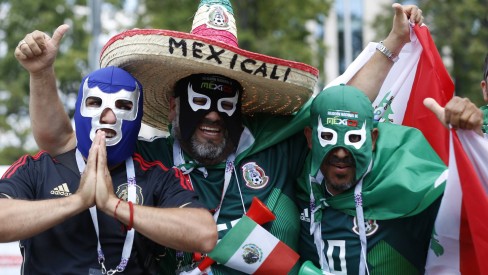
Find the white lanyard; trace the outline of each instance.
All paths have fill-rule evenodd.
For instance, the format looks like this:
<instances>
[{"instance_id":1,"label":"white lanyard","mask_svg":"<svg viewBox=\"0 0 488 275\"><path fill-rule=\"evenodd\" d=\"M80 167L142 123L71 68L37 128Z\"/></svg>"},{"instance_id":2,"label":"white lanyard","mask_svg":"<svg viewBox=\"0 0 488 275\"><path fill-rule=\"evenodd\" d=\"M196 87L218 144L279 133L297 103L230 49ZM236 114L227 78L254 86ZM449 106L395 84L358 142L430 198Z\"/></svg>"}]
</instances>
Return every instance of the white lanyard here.
<instances>
[{"instance_id":1,"label":"white lanyard","mask_svg":"<svg viewBox=\"0 0 488 275\"><path fill-rule=\"evenodd\" d=\"M359 230L359 234L361 246L360 257L359 270L359 274L362 275L366 273L369 274L369 271L367 267L366 257L367 249L367 240L365 230L364 217L362 197L362 190L363 180L366 175L371 171L372 165L372 159L367 170L355 187L354 192L354 196L357 222ZM318 251L319 259L320 257L321 268L325 274L330 274L330 269L327 263L326 258L324 252L324 243L322 239L321 228L321 221L314 221L318 222L318 226L314 227L313 234L314 238L314 242ZM319 169L319 173L317 176L317 182L321 184L323 177Z\"/></svg>"},{"instance_id":2,"label":"white lanyard","mask_svg":"<svg viewBox=\"0 0 488 275\"><path fill-rule=\"evenodd\" d=\"M234 171L234 167L235 153L229 155L226 161L225 173L224 178L224 183L221 198L219 204L215 210L213 217L215 222L217 222L218 217L220 213L222 203L229 185L230 181L232 177L232 171ZM173 151L174 165L177 167L184 167L180 165L185 164L182 150L178 142L175 140L173 144ZM193 170L192 168L188 169L181 169L184 174L188 174ZM193 184L191 182L192 186L193 188ZM242 194L241 199L242 201Z\"/></svg>"},{"instance_id":3,"label":"white lanyard","mask_svg":"<svg viewBox=\"0 0 488 275\"><path fill-rule=\"evenodd\" d=\"M223 200L225 196L227 190L232 176L232 170L236 175L236 181L237 181L241 199L241 201L245 214L245 206L239 184L239 181L235 169L234 165L234 161L237 155L248 149L253 145L255 140L253 136L247 127L245 127L241 134L236 152L231 154L227 159L226 163L223 189L220 201L213 216L216 223L217 221ZM193 167L189 168L185 167L185 162L182 149L177 139L174 139L173 144L173 166L181 170L183 174L188 174L194 169ZM206 177L208 173L205 167L200 167L196 168L202 171Z\"/></svg>"},{"instance_id":4,"label":"white lanyard","mask_svg":"<svg viewBox=\"0 0 488 275\"><path fill-rule=\"evenodd\" d=\"M120 263L115 269L111 269L107 271L104 265L105 257L102 250L99 237L99 230L96 206L94 206L89 209L95 229L97 237L98 243L97 245L98 259L102 269L102 274L114 274L118 272L123 272L125 269L129 260L133 244L135 230L133 228L128 231L125 239ZM135 171L133 161L131 156L126 161L126 169L128 188L128 201L135 203L136 199L136 186ZM76 153L76 159L80 175L82 174L84 170L86 165L84 160L81 154L77 148Z\"/></svg>"},{"instance_id":5,"label":"white lanyard","mask_svg":"<svg viewBox=\"0 0 488 275\"><path fill-rule=\"evenodd\" d=\"M219 204L215 210L213 217L215 222L217 223L221 208L222 204L224 198L232 177L232 173L234 170L235 177L237 182L237 186L239 190L240 196L244 214L246 213L245 206L238 178L237 173L234 166L234 162L236 155L241 153L251 147L254 142L254 138L247 127L244 127L244 129L239 140L239 143L236 152L228 156L226 163L223 188L221 198ZM185 166L185 162L182 149L177 139L174 139L173 144L173 163L174 167L178 168L184 174L189 174L193 171L194 167L190 166L190 167ZM195 267L190 273L184 272L179 273L181 274L203 274L201 269L199 267ZM205 167L196 168L203 172L205 177L207 177L208 173ZM210 270L211 267L207 267L205 271L209 274L213 273ZM190 178L190 181L193 189L193 185Z\"/></svg>"}]
</instances>

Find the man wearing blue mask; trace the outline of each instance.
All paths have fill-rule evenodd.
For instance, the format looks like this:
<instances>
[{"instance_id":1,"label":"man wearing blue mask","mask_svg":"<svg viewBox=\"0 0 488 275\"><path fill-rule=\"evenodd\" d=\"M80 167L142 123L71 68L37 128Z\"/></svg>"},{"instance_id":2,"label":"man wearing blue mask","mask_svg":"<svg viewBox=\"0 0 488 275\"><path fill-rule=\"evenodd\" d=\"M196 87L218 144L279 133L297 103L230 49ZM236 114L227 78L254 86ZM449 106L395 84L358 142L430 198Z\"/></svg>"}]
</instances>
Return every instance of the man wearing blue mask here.
<instances>
[{"instance_id":1,"label":"man wearing blue mask","mask_svg":"<svg viewBox=\"0 0 488 275\"><path fill-rule=\"evenodd\" d=\"M170 136L138 141L136 151L149 159L161 161L167 166L177 168L183 176L186 188L195 190L202 202L213 214L221 239L225 236L248 210L254 197L259 198L275 215L277 219L262 226L293 250L297 250L299 242L300 214L295 203L294 179L300 174L306 152L306 143L302 131L308 120L308 100L313 93L318 77L318 70L309 65L249 51L239 48L235 14L230 0L201 0L195 14L191 31L187 33L156 29L135 29L126 31L111 38L104 47L100 57L100 67L117 66L125 69L138 78L144 86L146 94L144 105L144 122L161 130L170 132ZM59 44L68 26L60 26L51 37L38 31L26 35L15 51L16 57L31 75L31 101L30 108L34 134L39 146L55 156L74 147L72 127L66 117L52 117L52 112L46 113L52 120L36 115L43 111L42 102L46 100L55 108L62 108L57 95L53 64ZM423 21L419 7L395 5L392 31L384 40L384 49L375 53L370 61L353 79L351 85L358 85L374 99L394 60L392 53L398 54L404 45L410 41L410 24ZM168 274L180 273L200 264L202 256L177 252L164 254L159 261ZM215 274L243 274L222 264L214 264L205 271ZM299 272L296 264L290 274Z\"/></svg>"},{"instance_id":2,"label":"man wearing blue mask","mask_svg":"<svg viewBox=\"0 0 488 275\"><path fill-rule=\"evenodd\" d=\"M184 189L181 185L181 180L171 168L167 168L159 162L148 162L134 151L143 112L143 89L138 80L124 70L114 67L109 67L95 71L85 77L81 84L76 105L75 118L77 145L75 149L54 158L42 151L34 156L24 156L11 166L0 182L0 204L1 210L0 242L19 240L24 262L22 266L23 274L101 274L121 272L128 274L146 274L143 258L138 257L145 252L137 249L140 241L151 242L167 247L189 251L210 251L216 243L217 233L215 224L209 212L198 201L195 193Z\"/></svg>"}]
</instances>

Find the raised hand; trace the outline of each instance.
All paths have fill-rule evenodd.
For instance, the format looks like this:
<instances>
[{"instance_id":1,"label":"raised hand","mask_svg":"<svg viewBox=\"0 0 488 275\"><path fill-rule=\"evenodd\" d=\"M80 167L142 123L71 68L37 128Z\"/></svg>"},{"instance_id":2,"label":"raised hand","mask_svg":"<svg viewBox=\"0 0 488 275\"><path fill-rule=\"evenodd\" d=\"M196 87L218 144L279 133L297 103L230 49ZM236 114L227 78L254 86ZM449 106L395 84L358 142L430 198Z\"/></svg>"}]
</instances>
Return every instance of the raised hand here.
<instances>
[{"instance_id":1,"label":"raised hand","mask_svg":"<svg viewBox=\"0 0 488 275\"><path fill-rule=\"evenodd\" d=\"M390 70L393 66L394 62L385 56L385 54L376 51L372 58L361 68L357 74L352 77L348 84L361 90L369 97L371 101L375 100ZM421 23L422 19L421 11L416 5L411 5L403 6L397 3L392 5L395 12L392 29L387 37L383 41L383 45L391 52L396 55L399 55L404 45L410 42L410 22Z\"/></svg>"},{"instance_id":2,"label":"raised hand","mask_svg":"<svg viewBox=\"0 0 488 275\"><path fill-rule=\"evenodd\" d=\"M458 129L475 130L478 134L482 135L481 127L483 123L483 114L481 110L473 103L467 98L462 98L455 96L447 103L445 107L441 107L434 99L430 98L424 99L424 105L435 114L440 121L447 127L447 125L451 125L453 128Z\"/></svg>"},{"instance_id":3,"label":"raised hand","mask_svg":"<svg viewBox=\"0 0 488 275\"><path fill-rule=\"evenodd\" d=\"M405 6L401 6L404 13L407 17L410 22L413 23L418 24L422 24L423 20L422 11L418 6L414 5L403 5ZM397 6L401 4L396 3L391 6L394 7L396 10L396 6Z\"/></svg>"},{"instance_id":4,"label":"raised hand","mask_svg":"<svg viewBox=\"0 0 488 275\"><path fill-rule=\"evenodd\" d=\"M404 44L410 42L410 23L421 24L423 20L422 11L417 6L413 5L407 5L403 6L395 2L392 6L395 11L395 16L394 16L392 29L389 36L390 39L398 39Z\"/></svg>"},{"instance_id":5,"label":"raised hand","mask_svg":"<svg viewBox=\"0 0 488 275\"><path fill-rule=\"evenodd\" d=\"M15 57L19 62L29 73L34 74L46 69L52 68L54 62L57 54L61 39L68 30L70 26L63 24L56 29L52 37L43 32L36 30L26 35L23 40L20 41L14 53Z\"/></svg>"}]
</instances>

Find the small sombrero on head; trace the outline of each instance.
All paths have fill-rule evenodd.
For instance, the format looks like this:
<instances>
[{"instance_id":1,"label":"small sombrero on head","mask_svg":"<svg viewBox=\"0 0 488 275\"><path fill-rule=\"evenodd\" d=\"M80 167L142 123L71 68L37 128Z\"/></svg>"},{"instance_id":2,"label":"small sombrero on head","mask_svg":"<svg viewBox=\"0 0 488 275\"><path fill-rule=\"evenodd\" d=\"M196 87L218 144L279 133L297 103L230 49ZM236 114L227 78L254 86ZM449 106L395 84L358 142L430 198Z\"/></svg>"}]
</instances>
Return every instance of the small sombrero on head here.
<instances>
[{"instance_id":1,"label":"small sombrero on head","mask_svg":"<svg viewBox=\"0 0 488 275\"><path fill-rule=\"evenodd\" d=\"M167 132L169 105L169 100L173 93L174 86L177 81L192 74L219 74L239 81L244 90L242 98L242 112L246 114L261 113L290 114L298 110L311 96L318 78L318 69L305 64L276 58L240 49L237 42L237 31L231 3L227 0L201 0L199 7L194 19L191 33L152 29L136 29L123 32L111 38L101 51L100 67L115 66L120 67L128 71L142 83L145 93L143 122Z\"/></svg>"}]
</instances>

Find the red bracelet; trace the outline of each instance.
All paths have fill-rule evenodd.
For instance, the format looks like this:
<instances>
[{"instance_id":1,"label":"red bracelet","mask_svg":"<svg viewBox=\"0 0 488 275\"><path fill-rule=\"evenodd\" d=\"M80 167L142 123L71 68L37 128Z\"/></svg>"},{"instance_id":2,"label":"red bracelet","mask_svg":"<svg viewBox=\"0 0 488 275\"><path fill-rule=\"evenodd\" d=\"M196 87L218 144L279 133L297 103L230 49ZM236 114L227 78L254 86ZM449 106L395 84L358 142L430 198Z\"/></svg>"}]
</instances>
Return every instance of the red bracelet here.
<instances>
[{"instance_id":1,"label":"red bracelet","mask_svg":"<svg viewBox=\"0 0 488 275\"><path fill-rule=\"evenodd\" d=\"M118 203L116 205L114 212L114 218L117 219L117 217L116 212L119 205L121 201L121 198L119 198Z\"/></svg>"},{"instance_id":2,"label":"red bracelet","mask_svg":"<svg viewBox=\"0 0 488 275\"><path fill-rule=\"evenodd\" d=\"M130 231L132 229L133 225L133 217L134 213L133 204L130 200L128 203L129 204L130 214L130 218L129 223L127 227L127 231Z\"/></svg>"}]
</instances>

